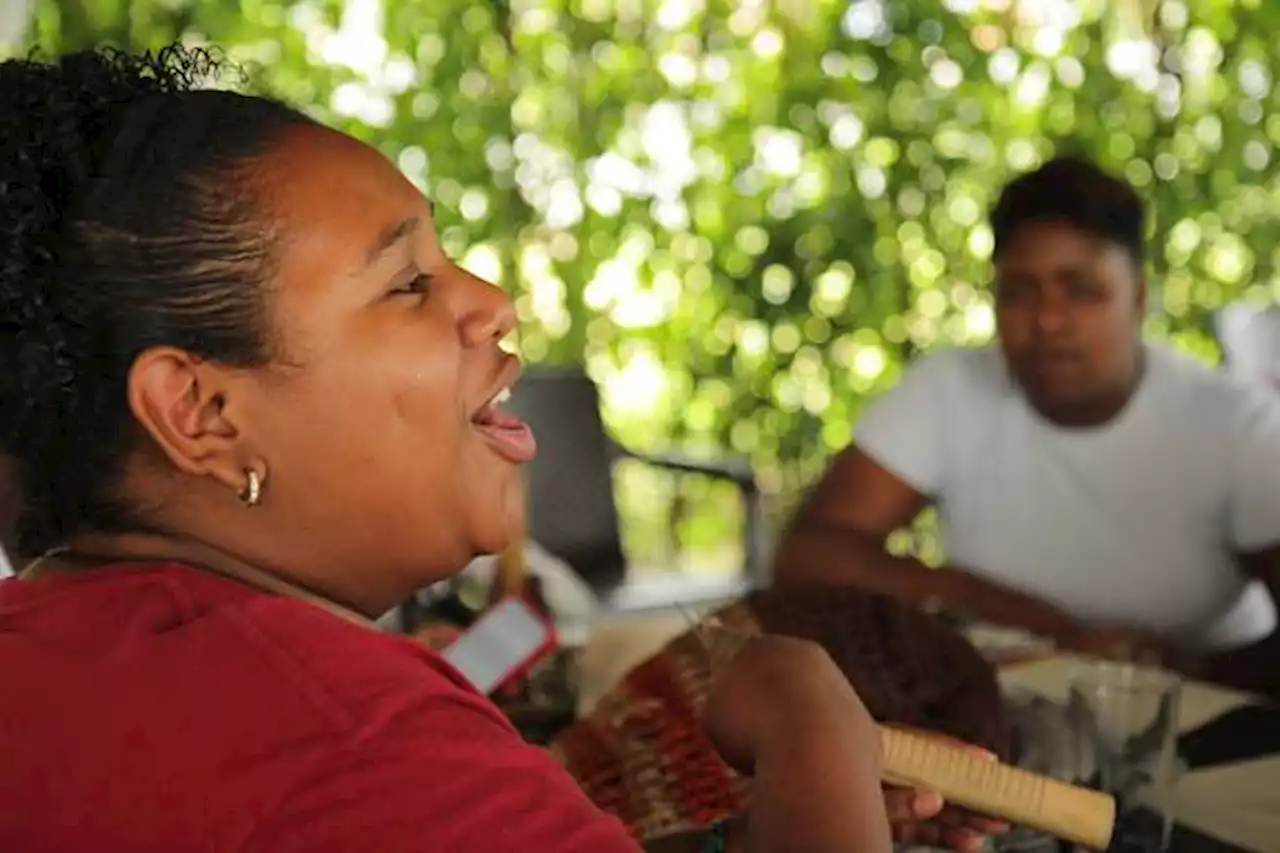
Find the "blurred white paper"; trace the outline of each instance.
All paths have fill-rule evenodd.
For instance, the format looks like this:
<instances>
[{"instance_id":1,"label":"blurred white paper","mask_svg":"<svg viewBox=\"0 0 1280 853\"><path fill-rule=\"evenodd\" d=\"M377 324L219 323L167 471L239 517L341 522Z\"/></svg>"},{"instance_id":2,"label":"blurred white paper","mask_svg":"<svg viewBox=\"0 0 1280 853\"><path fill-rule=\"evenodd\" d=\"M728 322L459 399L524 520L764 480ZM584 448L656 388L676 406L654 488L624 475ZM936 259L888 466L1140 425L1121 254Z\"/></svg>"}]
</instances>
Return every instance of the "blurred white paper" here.
<instances>
[{"instance_id":1,"label":"blurred white paper","mask_svg":"<svg viewBox=\"0 0 1280 853\"><path fill-rule=\"evenodd\" d=\"M443 652L443 657L481 693L490 694L554 640L550 631L522 599L510 598L496 605L485 613Z\"/></svg>"}]
</instances>

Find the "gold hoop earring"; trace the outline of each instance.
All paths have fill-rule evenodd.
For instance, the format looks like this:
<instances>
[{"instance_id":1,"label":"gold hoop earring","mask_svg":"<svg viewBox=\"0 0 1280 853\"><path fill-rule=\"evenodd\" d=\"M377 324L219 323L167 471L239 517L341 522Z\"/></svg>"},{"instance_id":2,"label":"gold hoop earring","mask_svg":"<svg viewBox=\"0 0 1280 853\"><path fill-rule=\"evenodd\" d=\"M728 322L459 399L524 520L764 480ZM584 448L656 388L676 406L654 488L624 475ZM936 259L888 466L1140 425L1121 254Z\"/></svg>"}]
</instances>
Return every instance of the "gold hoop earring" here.
<instances>
[{"instance_id":1,"label":"gold hoop earring","mask_svg":"<svg viewBox=\"0 0 1280 853\"><path fill-rule=\"evenodd\" d=\"M256 470L251 468L246 468L245 473L248 480L238 496L241 502L248 507L254 507L260 504L262 496L262 478Z\"/></svg>"}]
</instances>

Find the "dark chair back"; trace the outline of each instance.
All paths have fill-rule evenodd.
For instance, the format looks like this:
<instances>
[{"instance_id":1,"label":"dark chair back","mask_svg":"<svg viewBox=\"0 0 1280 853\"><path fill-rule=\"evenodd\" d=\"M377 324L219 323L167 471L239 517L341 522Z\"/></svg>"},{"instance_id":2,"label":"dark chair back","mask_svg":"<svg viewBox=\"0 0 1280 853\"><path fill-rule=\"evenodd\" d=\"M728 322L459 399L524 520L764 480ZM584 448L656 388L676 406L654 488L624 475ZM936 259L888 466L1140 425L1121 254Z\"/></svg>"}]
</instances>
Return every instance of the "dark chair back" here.
<instances>
[{"instance_id":1,"label":"dark chair back","mask_svg":"<svg viewBox=\"0 0 1280 853\"><path fill-rule=\"evenodd\" d=\"M588 584L602 592L623 582L625 567L613 490L612 467L615 454L600 415L598 389L579 368L530 367L513 390L512 399L504 407L531 424L539 445L538 457L523 471L528 495L528 532L534 541L568 563Z\"/></svg>"}]
</instances>

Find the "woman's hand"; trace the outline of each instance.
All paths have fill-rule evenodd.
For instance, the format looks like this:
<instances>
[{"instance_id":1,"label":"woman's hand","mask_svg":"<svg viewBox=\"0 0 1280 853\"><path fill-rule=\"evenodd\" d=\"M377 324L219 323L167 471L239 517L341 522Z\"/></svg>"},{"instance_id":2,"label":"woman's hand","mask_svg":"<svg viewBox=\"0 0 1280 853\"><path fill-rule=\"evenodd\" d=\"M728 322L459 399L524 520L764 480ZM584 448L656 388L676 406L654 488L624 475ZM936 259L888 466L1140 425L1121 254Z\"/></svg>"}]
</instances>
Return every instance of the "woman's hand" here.
<instances>
[{"instance_id":1,"label":"woman's hand","mask_svg":"<svg viewBox=\"0 0 1280 853\"><path fill-rule=\"evenodd\" d=\"M976 814L965 809L946 805L940 795L932 791L895 788L885 788L886 809L893 829L895 841L944 846L959 853L980 853L986 837L1007 832L1010 827L1002 821ZM897 729L932 738L967 749L980 759L993 762L998 760L994 753L945 735L912 727L892 725Z\"/></svg>"},{"instance_id":2,"label":"woman's hand","mask_svg":"<svg viewBox=\"0 0 1280 853\"><path fill-rule=\"evenodd\" d=\"M879 774L881 746L878 728L848 681L820 645L775 635L749 639L717 676L706 710L705 726L714 746L728 765L745 774L752 774L756 758L765 747L806 732L820 731L832 737L845 737L863 751L866 760Z\"/></svg>"},{"instance_id":3,"label":"woman's hand","mask_svg":"<svg viewBox=\"0 0 1280 853\"><path fill-rule=\"evenodd\" d=\"M986 837L1004 833L1009 829L1005 823L973 813L958 807L948 806L936 792L889 788L885 792L886 806L895 842L942 846L960 853L981 853Z\"/></svg>"},{"instance_id":4,"label":"woman's hand","mask_svg":"<svg viewBox=\"0 0 1280 853\"><path fill-rule=\"evenodd\" d=\"M813 644L791 639L766 637L748 641L719 673L707 704L705 726L714 745L728 764L754 778L753 794L741 835L729 848L757 853L781 853L802 850L806 853L891 853L892 839L881 782L882 757L880 731L853 689L824 650Z\"/></svg>"}]
</instances>

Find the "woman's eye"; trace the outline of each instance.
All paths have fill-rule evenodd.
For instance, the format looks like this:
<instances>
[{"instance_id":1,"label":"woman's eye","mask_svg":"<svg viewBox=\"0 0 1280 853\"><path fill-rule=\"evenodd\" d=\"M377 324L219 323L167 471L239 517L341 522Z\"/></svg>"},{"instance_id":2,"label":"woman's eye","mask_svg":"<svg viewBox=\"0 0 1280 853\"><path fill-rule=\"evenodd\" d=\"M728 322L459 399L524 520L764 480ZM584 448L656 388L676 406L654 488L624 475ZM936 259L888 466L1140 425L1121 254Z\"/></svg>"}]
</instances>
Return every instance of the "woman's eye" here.
<instances>
[{"instance_id":1,"label":"woman's eye","mask_svg":"<svg viewBox=\"0 0 1280 853\"><path fill-rule=\"evenodd\" d=\"M427 291L430 280L430 276L424 273L420 273L404 284L393 289L391 295L421 295Z\"/></svg>"}]
</instances>

